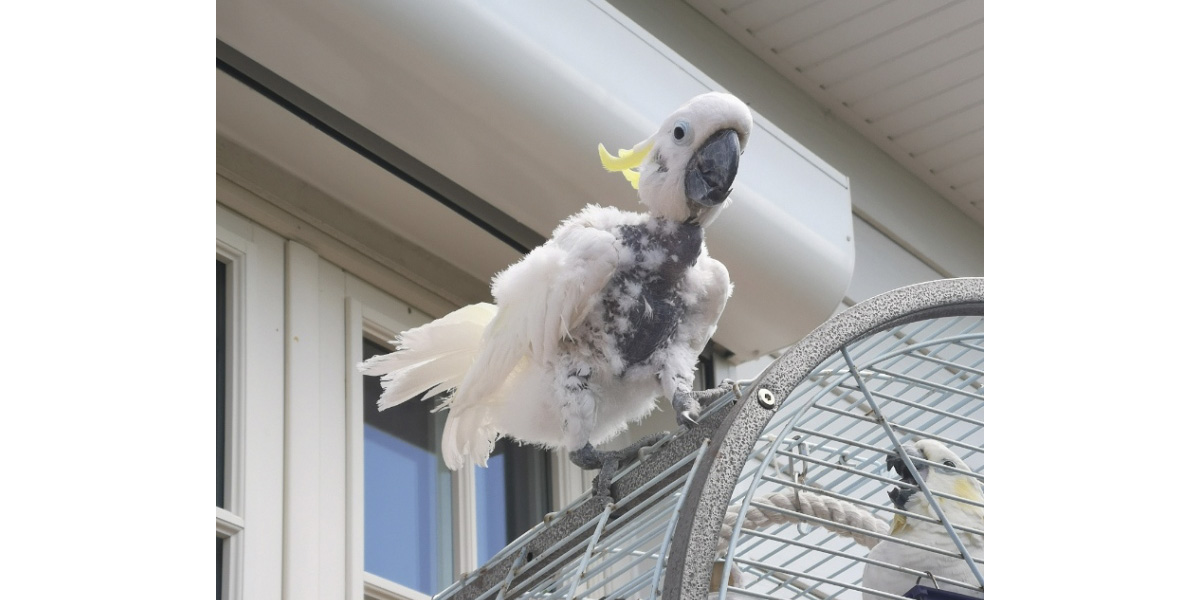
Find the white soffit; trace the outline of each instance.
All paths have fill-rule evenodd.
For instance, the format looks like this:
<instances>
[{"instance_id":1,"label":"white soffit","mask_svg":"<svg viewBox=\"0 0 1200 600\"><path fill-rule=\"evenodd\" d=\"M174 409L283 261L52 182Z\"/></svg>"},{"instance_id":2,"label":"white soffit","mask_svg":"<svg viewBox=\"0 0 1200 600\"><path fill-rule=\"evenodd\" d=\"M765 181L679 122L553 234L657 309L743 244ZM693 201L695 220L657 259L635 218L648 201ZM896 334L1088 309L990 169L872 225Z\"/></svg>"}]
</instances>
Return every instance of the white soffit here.
<instances>
[{"instance_id":1,"label":"white soffit","mask_svg":"<svg viewBox=\"0 0 1200 600\"><path fill-rule=\"evenodd\" d=\"M220 0L217 9L217 37L546 237L560 221L590 202L637 210L635 193L622 179L601 169L595 144L625 148L645 138L667 114L694 95L720 87L620 13L602 2L467 1L403 2L392 0L308 4L280 0ZM714 339L745 361L794 343L834 312L848 287L854 262L850 196L847 179L756 114L755 126L729 207L709 230L709 252L727 265L736 287ZM339 199L398 232L402 229L389 210L342 189Z\"/></svg>"},{"instance_id":2,"label":"white soffit","mask_svg":"<svg viewBox=\"0 0 1200 600\"><path fill-rule=\"evenodd\" d=\"M977 222L984 223L984 1L973 0L684 0L773 68L856 129Z\"/></svg>"}]
</instances>

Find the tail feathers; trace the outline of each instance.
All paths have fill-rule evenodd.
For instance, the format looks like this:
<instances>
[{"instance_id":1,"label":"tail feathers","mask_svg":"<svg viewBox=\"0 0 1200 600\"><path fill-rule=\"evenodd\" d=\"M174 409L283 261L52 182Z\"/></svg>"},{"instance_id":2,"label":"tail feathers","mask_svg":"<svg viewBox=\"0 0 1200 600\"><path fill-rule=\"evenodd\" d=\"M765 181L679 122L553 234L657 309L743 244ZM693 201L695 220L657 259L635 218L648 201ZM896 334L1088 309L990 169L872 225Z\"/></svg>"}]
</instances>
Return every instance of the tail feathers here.
<instances>
[{"instance_id":1,"label":"tail feathers","mask_svg":"<svg viewBox=\"0 0 1200 600\"><path fill-rule=\"evenodd\" d=\"M459 470L468 460L477 466L485 467L499 434L498 430L491 424L487 405L464 408L452 405L443 431L442 446L442 456L448 468L452 470Z\"/></svg>"},{"instance_id":2,"label":"tail feathers","mask_svg":"<svg viewBox=\"0 0 1200 600\"><path fill-rule=\"evenodd\" d=\"M459 352L446 354L418 363L406 366L388 373L381 378L384 390L378 401L379 410L383 410L415 397L420 400L460 385L474 358L474 352Z\"/></svg>"},{"instance_id":3,"label":"tail feathers","mask_svg":"<svg viewBox=\"0 0 1200 600\"><path fill-rule=\"evenodd\" d=\"M484 302L462 308L434 321L399 334L394 342L398 350L390 354L372 357L359 365L359 370L368 375L381 375L384 392L379 401L379 410L385 409L417 396L421 399L460 385L481 347L484 330L495 314L495 307Z\"/></svg>"}]
</instances>

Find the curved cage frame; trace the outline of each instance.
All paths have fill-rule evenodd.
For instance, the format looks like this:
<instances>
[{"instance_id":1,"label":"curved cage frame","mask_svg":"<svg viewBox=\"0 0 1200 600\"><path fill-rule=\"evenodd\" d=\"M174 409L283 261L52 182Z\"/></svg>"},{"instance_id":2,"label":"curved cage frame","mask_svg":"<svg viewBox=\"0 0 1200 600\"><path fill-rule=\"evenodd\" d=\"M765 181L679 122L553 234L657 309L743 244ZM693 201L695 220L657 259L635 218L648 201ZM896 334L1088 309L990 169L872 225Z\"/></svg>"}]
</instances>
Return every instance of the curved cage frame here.
<instances>
[{"instance_id":1,"label":"curved cage frame","mask_svg":"<svg viewBox=\"0 0 1200 600\"><path fill-rule=\"evenodd\" d=\"M760 375L736 410L727 415L697 467L696 478L704 483L693 487L683 505L683 513L675 531L664 588L665 598L706 598L711 590L714 560L723 546L735 546L750 502L744 502L730 541L721 540L722 527L739 482L744 484L743 472L755 452L762 452L763 431L787 407L795 408L793 393L815 373L834 361L854 366L851 346L874 335L918 322L949 318L983 316L984 278L960 278L934 281L903 287L866 300L829 319L783 355ZM888 441L895 447L899 441L894 424L879 418L880 427L890 433ZM732 563L726 561L720 585L722 594L727 587ZM788 437L777 436L767 449L774 456ZM762 481L768 462L762 461L756 471L755 481ZM798 418L816 400L812 400L794 412ZM753 499L752 490L741 494L744 499ZM982 458L982 446L972 448ZM982 420L975 425L982 437ZM983 380L981 367L974 379ZM866 390L861 378L854 383ZM835 384L825 384L826 389L836 388ZM922 482L923 493L930 493ZM947 436L944 441L958 443ZM977 400L982 406L982 392Z\"/></svg>"},{"instance_id":2,"label":"curved cage frame","mask_svg":"<svg viewBox=\"0 0 1200 600\"><path fill-rule=\"evenodd\" d=\"M862 565L863 545L888 536L873 512L896 512L876 497L896 481L881 468L883 454L917 433L954 445L982 482L983 278L961 278L914 284L876 296L836 314L790 349L753 381L741 382L703 411L698 426L678 429L614 476L610 496L585 496L546 519L436 596L438 600L486 598L704 598L715 596L833 598L842 593L816 592L817 584L864 592L848 565ZM769 503L763 491L774 491L773 499L797 502L815 496L855 501L862 522L831 521ZM797 568L780 551L765 549L773 543L795 553L818 549L826 556ZM729 575L737 565L767 589L729 588ZM916 357L942 370L942 382L911 370L904 357ZM767 515L776 531L748 521L752 510ZM954 536L983 533L955 526L948 531ZM934 344L958 345L947 359ZM961 583L982 588L982 573L975 569L976 580ZM865 443L857 427L876 428ZM796 539L819 534L816 544ZM918 476L921 494L932 494ZM826 456L834 447L850 449ZM782 537L782 529L799 528ZM908 405L915 416L903 416Z\"/></svg>"}]
</instances>

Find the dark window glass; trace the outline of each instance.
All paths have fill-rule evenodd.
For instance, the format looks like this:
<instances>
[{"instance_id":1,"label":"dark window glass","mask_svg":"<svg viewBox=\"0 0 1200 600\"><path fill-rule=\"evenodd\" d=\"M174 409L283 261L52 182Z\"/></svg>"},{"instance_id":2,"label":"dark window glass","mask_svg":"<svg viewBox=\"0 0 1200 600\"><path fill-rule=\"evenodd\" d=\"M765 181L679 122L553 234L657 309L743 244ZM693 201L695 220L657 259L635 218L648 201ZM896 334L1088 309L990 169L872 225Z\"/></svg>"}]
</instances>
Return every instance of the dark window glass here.
<instances>
[{"instance_id":1,"label":"dark window glass","mask_svg":"<svg viewBox=\"0 0 1200 600\"><path fill-rule=\"evenodd\" d=\"M707 390L716 387L714 365L714 347L711 340L699 356L694 379L694 389L699 390Z\"/></svg>"},{"instance_id":2,"label":"dark window glass","mask_svg":"<svg viewBox=\"0 0 1200 600\"><path fill-rule=\"evenodd\" d=\"M216 539L216 600L221 600L222 596L223 578L223 556L224 540L218 536Z\"/></svg>"},{"instance_id":3,"label":"dark window glass","mask_svg":"<svg viewBox=\"0 0 1200 600\"><path fill-rule=\"evenodd\" d=\"M477 542L478 563L482 564L512 541L542 520L550 510L550 453L533 446L523 446L503 437L498 441L486 468L475 467Z\"/></svg>"},{"instance_id":4,"label":"dark window glass","mask_svg":"<svg viewBox=\"0 0 1200 600\"><path fill-rule=\"evenodd\" d=\"M226 341L226 264L217 259L216 290L216 453L216 506L225 508L225 472L226 450Z\"/></svg>"}]
</instances>

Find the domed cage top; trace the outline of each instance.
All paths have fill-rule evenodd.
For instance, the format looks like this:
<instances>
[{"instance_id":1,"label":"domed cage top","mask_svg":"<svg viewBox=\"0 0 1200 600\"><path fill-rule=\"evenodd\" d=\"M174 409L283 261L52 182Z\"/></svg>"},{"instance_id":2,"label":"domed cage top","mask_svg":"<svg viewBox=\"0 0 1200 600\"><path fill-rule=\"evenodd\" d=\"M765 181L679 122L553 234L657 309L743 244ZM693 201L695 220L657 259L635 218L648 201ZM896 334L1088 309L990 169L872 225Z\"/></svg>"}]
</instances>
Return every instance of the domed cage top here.
<instances>
[{"instance_id":1,"label":"domed cage top","mask_svg":"<svg viewBox=\"0 0 1200 600\"><path fill-rule=\"evenodd\" d=\"M491 598L943 598L983 597L984 355L983 278L961 278L907 286L870 299L837 314L794 346L752 382L740 382L705 410L697 427L677 430L615 476L611 496L585 496L530 530L483 565L436 596L440 599Z\"/></svg>"}]
</instances>

